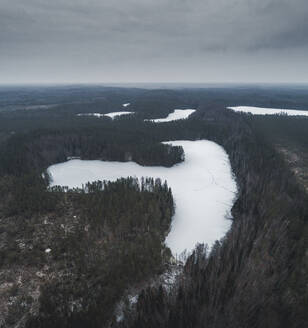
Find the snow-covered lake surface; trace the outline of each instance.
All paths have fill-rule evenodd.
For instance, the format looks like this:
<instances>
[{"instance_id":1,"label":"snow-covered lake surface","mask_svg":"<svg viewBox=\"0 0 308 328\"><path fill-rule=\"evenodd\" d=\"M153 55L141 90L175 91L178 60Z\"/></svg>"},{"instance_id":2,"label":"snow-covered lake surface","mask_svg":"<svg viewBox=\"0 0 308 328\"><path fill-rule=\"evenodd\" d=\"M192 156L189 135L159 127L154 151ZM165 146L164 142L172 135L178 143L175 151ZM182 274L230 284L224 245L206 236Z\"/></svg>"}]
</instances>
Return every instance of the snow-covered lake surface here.
<instances>
[{"instance_id":1,"label":"snow-covered lake surface","mask_svg":"<svg viewBox=\"0 0 308 328\"><path fill-rule=\"evenodd\" d=\"M149 119L144 121L151 121L157 123L168 122L183 119L187 119L190 115L196 111L195 109L185 109L183 110L179 109L175 109L174 112L170 113L166 118L154 119Z\"/></svg>"},{"instance_id":2,"label":"snow-covered lake surface","mask_svg":"<svg viewBox=\"0 0 308 328\"><path fill-rule=\"evenodd\" d=\"M242 106L239 106L235 107L227 107L233 111L249 113L256 115L267 115L282 114L286 114L290 116L308 116L308 111L297 110L289 109L285 109L265 108L258 107Z\"/></svg>"},{"instance_id":3,"label":"snow-covered lake surface","mask_svg":"<svg viewBox=\"0 0 308 328\"><path fill-rule=\"evenodd\" d=\"M172 190L176 205L176 209L170 233L167 237L166 242L174 255L182 253L186 249L190 252L198 242L211 244L225 235L232 222L225 217L230 217L230 211L236 196L237 186L232 174L228 156L222 147L213 142L205 140L197 141L178 141L166 142L175 146L183 146L185 153L185 161L170 168L160 167L145 167L132 162L117 162L73 160L51 166L48 170L53 179L52 185L59 185L73 187L80 187L88 181L103 180L115 181L119 178L131 176L160 178L167 181Z\"/></svg>"},{"instance_id":4,"label":"snow-covered lake surface","mask_svg":"<svg viewBox=\"0 0 308 328\"><path fill-rule=\"evenodd\" d=\"M105 114L99 113L81 113L76 115L79 116L94 116L99 118L102 117L109 117L113 119L118 116L133 114L134 114L134 112L122 111L120 112L113 112Z\"/></svg>"}]
</instances>

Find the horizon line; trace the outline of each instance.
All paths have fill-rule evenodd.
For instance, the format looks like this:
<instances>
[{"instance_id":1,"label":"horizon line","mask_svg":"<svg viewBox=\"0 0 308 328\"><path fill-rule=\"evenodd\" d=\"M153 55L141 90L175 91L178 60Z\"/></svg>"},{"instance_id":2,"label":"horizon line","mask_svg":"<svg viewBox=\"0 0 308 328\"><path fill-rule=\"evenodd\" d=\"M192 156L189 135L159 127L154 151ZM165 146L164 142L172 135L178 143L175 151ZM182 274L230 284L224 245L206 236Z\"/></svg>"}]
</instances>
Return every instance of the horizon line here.
<instances>
[{"instance_id":1,"label":"horizon line","mask_svg":"<svg viewBox=\"0 0 308 328\"><path fill-rule=\"evenodd\" d=\"M212 86L232 85L241 86L249 85L251 86L255 85L273 86L308 86L308 82L84 82L80 82L38 82L8 83L0 82L0 87L25 87L54 86L102 86L109 87L107 86L134 85L174 85L183 86L187 85Z\"/></svg>"}]
</instances>

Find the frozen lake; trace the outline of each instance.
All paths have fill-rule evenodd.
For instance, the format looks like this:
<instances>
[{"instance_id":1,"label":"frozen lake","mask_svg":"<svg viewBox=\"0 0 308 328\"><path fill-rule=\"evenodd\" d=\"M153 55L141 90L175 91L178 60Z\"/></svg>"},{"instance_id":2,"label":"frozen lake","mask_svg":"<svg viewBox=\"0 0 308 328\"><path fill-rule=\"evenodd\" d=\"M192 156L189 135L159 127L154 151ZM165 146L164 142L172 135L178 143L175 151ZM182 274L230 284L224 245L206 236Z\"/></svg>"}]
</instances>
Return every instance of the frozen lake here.
<instances>
[{"instance_id":1,"label":"frozen lake","mask_svg":"<svg viewBox=\"0 0 308 328\"><path fill-rule=\"evenodd\" d=\"M249 113L256 115L267 115L282 114L286 114L290 116L308 116L308 111L297 110L289 109L285 109L265 108L258 107L242 106L239 106L235 107L227 107L233 111Z\"/></svg>"},{"instance_id":2,"label":"frozen lake","mask_svg":"<svg viewBox=\"0 0 308 328\"><path fill-rule=\"evenodd\" d=\"M196 141L178 141L166 142L175 146L183 146L185 153L185 161L170 168L160 167L145 167L132 162L124 162L90 161L74 160L50 166L48 170L53 179L52 185L59 185L73 187L80 187L88 181L103 180L114 181L119 178L131 176L160 178L167 181L172 190L176 205L176 209L170 233L167 237L166 242L174 255L179 254L186 249L191 252L197 242L211 244L216 240L224 236L230 227L231 221L226 219L226 216L230 217L230 211L236 196L237 187L232 174L228 156L222 147L213 142L204 140Z\"/></svg>"},{"instance_id":3,"label":"frozen lake","mask_svg":"<svg viewBox=\"0 0 308 328\"><path fill-rule=\"evenodd\" d=\"M166 118L154 119L149 119L144 121L151 121L157 123L168 122L182 119L186 119L197 110L193 109L182 109L184 110L179 109L175 109L174 112L170 113Z\"/></svg>"},{"instance_id":4,"label":"frozen lake","mask_svg":"<svg viewBox=\"0 0 308 328\"><path fill-rule=\"evenodd\" d=\"M113 112L104 114L100 113L81 113L76 115L79 116L92 116L100 118L101 117L109 117L113 119L116 117L126 115L134 114L134 112L122 111L120 112Z\"/></svg>"},{"instance_id":5,"label":"frozen lake","mask_svg":"<svg viewBox=\"0 0 308 328\"><path fill-rule=\"evenodd\" d=\"M175 109L174 112L170 113L166 118L154 119L147 119L144 121L151 121L157 123L167 122L174 121L182 119L187 119L190 115L196 111L195 109L186 109L182 110L178 109ZM118 112L113 112L104 114L100 113L81 113L76 115L79 116L93 116L98 118L105 117L109 117L113 119L116 117L126 115L134 114L135 112L124 111L120 111ZM130 102L122 105L123 107L127 107L130 106Z\"/></svg>"}]
</instances>

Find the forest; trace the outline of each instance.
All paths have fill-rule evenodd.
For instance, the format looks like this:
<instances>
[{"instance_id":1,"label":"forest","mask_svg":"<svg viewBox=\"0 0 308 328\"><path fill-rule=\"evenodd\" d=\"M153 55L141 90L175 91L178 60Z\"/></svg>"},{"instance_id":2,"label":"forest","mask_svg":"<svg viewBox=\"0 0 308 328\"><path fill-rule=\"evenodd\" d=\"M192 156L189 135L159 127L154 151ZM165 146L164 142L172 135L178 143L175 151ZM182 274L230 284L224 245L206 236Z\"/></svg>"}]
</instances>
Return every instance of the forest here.
<instances>
[{"instance_id":1,"label":"forest","mask_svg":"<svg viewBox=\"0 0 308 328\"><path fill-rule=\"evenodd\" d=\"M265 118L254 119L245 114L235 117L233 113L222 111L220 119L222 124L229 124L228 134L213 138L224 146L229 154L232 166L237 178L240 191L232 210L234 221L231 229L224 238L216 243L211 251L204 245L199 245L186 263L183 275L172 291L168 293L161 288L149 288L141 294L135 310L129 319L117 326L122 327L306 327L308 320L306 309L308 301L307 278L308 280L307 240L308 199L303 187L298 184L293 174L282 157L273 147L272 138L278 134L265 135L262 125L254 126L255 120L265 120ZM273 117L271 121L275 124L281 119ZM301 125L307 124L307 120L303 120ZM202 117L209 115L205 112Z\"/></svg>"},{"instance_id":2,"label":"forest","mask_svg":"<svg viewBox=\"0 0 308 328\"><path fill-rule=\"evenodd\" d=\"M99 181L88 184L81 189L69 190L59 187L54 187L48 191L40 190L46 197L41 197L36 193L35 186L30 186L24 194L21 189L19 195L14 195L15 204L19 204L23 210L18 216L11 211L5 220L1 222L2 234L5 233L5 245L1 247L0 257L1 261L1 272L22 267L25 275L29 275L33 285L25 287L14 283L8 292L14 303L9 309L6 320L7 326L15 326L21 316L27 315L27 327L96 327L112 318L115 304L129 285L136 284L150 276L161 273L170 257L170 251L162 243L169 229L174 209L172 194L166 183L150 178L140 181L129 177L112 183ZM30 315L34 300L30 296L38 278L45 281L40 290L38 316ZM33 206L27 192L39 196L43 206L39 208ZM32 271L36 272L36 280L31 276ZM46 200L53 202L46 206ZM50 253L45 252L50 248Z\"/></svg>"},{"instance_id":3,"label":"forest","mask_svg":"<svg viewBox=\"0 0 308 328\"><path fill-rule=\"evenodd\" d=\"M307 195L281 154L275 148L276 142L285 139L294 145L306 146L308 120L276 116L269 118L235 113L225 108L231 105L266 105L273 108L283 103L290 108L297 100L297 109L308 109L308 98L302 90L269 89L175 90L111 89L105 90L94 88L86 91L88 98L75 89L67 95L67 91L41 90L39 104L50 104L53 92L57 93L60 104L46 109L20 109L19 97L10 104L0 92L3 107L0 123L0 197L0 286L6 286L0 298L0 323L5 327L98 327L244 327L306 327L308 320L306 308L308 304L308 262L306 253L308 240L308 221ZM187 261L180 276L170 291L160 286L149 287L140 292L136 306L132 309L128 306L124 321L116 322L114 307L129 287L142 285L149 279L164 272L170 266L171 256L163 241L170 228L171 219L175 209L171 190L165 182L148 179L140 181L130 178L111 183L99 181L74 190L58 187L48 188L49 178L45 171L49 165L65 161L72 156L88 159L128 161L132 160L142 165L161 165L169 167L186 159L182 149L161 144L164 140L197 140L201 139L213 140L223 146L228 153L240 192L232 209L233 221L230 231L210 251L206 245L198 245ZM108 118L76 117L78 112L110 112L129 100L136 115L112 120ZM142 121L145 117L164 117L175 108L196 108L197 112L186 120L157 124Z\"/></svg>"}]
</instances>

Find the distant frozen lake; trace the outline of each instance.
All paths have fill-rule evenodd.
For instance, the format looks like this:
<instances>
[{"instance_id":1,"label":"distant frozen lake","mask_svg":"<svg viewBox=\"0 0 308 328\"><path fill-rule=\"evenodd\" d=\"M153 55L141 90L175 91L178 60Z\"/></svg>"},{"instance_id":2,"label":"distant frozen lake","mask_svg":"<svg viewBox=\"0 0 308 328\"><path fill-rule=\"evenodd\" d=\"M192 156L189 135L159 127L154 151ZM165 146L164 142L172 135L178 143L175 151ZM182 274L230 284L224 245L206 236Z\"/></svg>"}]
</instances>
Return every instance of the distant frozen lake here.
<instances>
[{"instance_id":1,"label":"distant frozen lake","mask_svg":"<svg viewBox=\"0 0 308 328\"><path fill-rule=\"evenodd\" d=\"M151 121L157 123L168 122L183 119L187 119L190 115L196 111L195 109L185 109L183 110L179 109L175 109L174 112L170 113L166 118L154 119L148 119L144 121Z\"/></svg>"},{"instance_id":2,"label":"distant frozen lake","mask_svg":"<svg viewBox=\"0 0 308 328\"><path fill-rule=\"evenodd\" d=\"M134 114L134 112L122 111L120 112L113 112L104 114L100 113L81 113L76 115L79 116L92 116L100 118L101 117L106 117L106 116L111 118L114 119L114 118L119 116L126 115Z\"/></svg>"},{"instance_id":3,"label":"distant frozen lake","mask_svg":"<svg viewBox=\"0 0 308 328\"><path fill-rule=\"evenodd\" d=\"M155 119L147 119L144 121L151 121L156 123L167 122L183 119L187 119L190 115L196 111L195 109L183 109L185 110L176 109L165 118ZM100 113L80 113L76 115L79 116L92 116L100 118L103 117L109 117L113 119L116 117L124 115L134 114L136 112L123 111L119 111L121 112L113 112L104 114ZM121 106L126 107L130 106L130 103L126 103Z\"/></svg>"},{"instance_id":4,"label":"distant frozen lake","mask_svg":"<svg viewBox=\"0 0 308 328\"><path fill-rule=\"evenodd\" d=\"M228 156L222 147L213 142L204 140L197 141L178 141L166 142L175 146L183 146L185 153L185 161L170 168L160 167L145 167L132 162L118 162L73 160L51 166L48 170L53 179L52 185L59 185L71 187L80 187L89 181L102 180L114 181L122 177L134 176L139 178L146 177L160 178L167 181L172 190L176 208L171 230L165 241L174 255L179 254L186 249L190 252L198 242L212 245L214 241L223 237L230 227L231 221L226 219L226 216L230 217L230 211L236 196L237 187L232 174Z\"/></svg>"},{"instance_id":5,"label":"distant frozen lake","mask_svg":"<svg viewBox=\"0 0 308 328\"><path fill-rule=\"evenodd\" d=\"M290 116L308 116L308 111L295 110L291 109L285 109L265 108L258 107L242 106L239 106L235 107L228 107L228 109L230 109L234 111L241 112L250 113L256 115L267 115L282 114L286 114Z\"/></svg>"}]
</instances>

